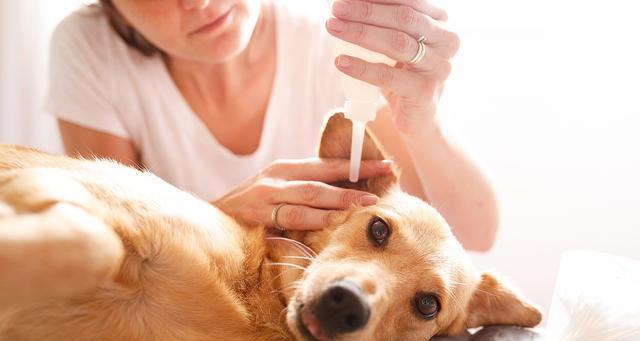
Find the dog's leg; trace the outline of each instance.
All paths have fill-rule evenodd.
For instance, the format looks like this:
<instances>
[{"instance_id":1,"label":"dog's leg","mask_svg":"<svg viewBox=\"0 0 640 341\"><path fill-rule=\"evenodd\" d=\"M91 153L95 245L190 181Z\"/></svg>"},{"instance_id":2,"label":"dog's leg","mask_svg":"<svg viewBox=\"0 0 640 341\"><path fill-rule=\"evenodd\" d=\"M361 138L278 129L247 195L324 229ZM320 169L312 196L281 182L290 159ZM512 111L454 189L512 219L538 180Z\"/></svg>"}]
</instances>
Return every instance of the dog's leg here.
<instances>
[{"instance_id":1,"label":"dog's leg","mask_svg":"<svg viewBox=\"0 0 640 341\"><path fill-rule=\"evenodd\" d=\"M37 213L17 214L11 211L10 207L0 201L0 206L5 208L0 215L0 309L37 303L50 299L66 297L86 292L114 274L120 266L124 253L122 243L116 234L108 226L79 207L66 203L57 203Z\"/></svg>"}]
</instances>

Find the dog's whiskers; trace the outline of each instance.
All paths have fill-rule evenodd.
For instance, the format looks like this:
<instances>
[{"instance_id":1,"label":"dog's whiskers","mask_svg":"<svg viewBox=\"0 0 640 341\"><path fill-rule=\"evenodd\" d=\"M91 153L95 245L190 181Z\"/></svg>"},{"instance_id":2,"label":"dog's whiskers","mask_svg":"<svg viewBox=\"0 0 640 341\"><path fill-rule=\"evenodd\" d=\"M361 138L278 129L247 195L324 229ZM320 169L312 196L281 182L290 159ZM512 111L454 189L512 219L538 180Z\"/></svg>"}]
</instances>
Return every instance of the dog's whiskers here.
<instances>
[{"instance_id":1,"label":"dog's whiskers","mask_svg":"<svg viewBox=\"0 0 640 341\"><path fill-rule=\"evenodd\" d=\"M303 260L312 261L315 259L311 257L301 256L284 256L281 258L294 259L299 259Z\"/></svg>"},{"instance_id":2,"label":"dog's whiskers","mask_svg":"<svg viewBox=\"0 0 640 341\"><path fill-rule=\"evenodd\" d=\"M317 253L306 245L296 240L288 238L280 237L268 237L266 238L267 240L284 241L298 246L307 252L302 252L306 254L305 255L313 258L317 257Z\"/></svg>"},{"instance_id":3,"label":"dog's whiskers","mask_svg":"<svg viewBox=\"0 0 640 341\"><path fill-rule=\"evenodd\" d=\"M317 255L312 249L305 245L304 244L292 239L284 238L278 240L282 241L287 242L303 255L311 258L315 258Z\"/></svg>"},{"instance_id":4,"label":"dog's whiskers","mask_svg":"<svg viewBox=\"0 0 640 341\"><path fill-rule=\"evenodd\" d=\"M287 313L288 307L285 306L282 310L279 315L279 319L282 319L282 315Z\"/></svg>"},{"instance_id":5,"label":"dog's whiskers","mask_svg":"<svg viewBox=\"0 0 640 341\"><path fill-rule=\"evenodd\" d=\"M310 253L300 246L292 243L291 246L296 250L306 257L312 258L312 256Z\"/></svg>"},{"instance_id":6,"label":"dog's whiskers","mask_svg":"<svg viewBox=\"0 0 640 341\"><path fill-rule=\"evenodd\" d=\"M306 268L302 266L296 264L283 262L275 262L271 263L267 263L266 265L271 266L288 266L305 272Z\"/></svg>"},{"instance_id":7,"label":"dog's whiskers","mask_svg":"<svg viewBox=\"0 0 640 341\"><path fill-rule=\"evenodd\" d=\"M278 275L273 278L273 280L277 280L278 279L282 276L290 271L297 270L295 271L300 271L299 269L295 268L290 268L288 269L287 269L283 271Z\"/></svg>"},{"instance_id":8,"label":"dog's whiskers","mask_svg":"<svg viewBox=\"0 0 640 341\"><path fill-rule=\"evenodd\" d=\"M274 277L273 280L277 280L278 279L290 271L296 270L301 271L299 270L305 271L306 269L307 268L300 265L295 266L297 267L292 267L282 272ZM301 256L282 256L282 258L284 258L306 260L310 262L317 262L319 261L314 258ZM287 264L293 264L291 263L284 263ZM278 263L274 263L272 264L276 264Z\"/></svg>"},{"instance_id":9,"label":"dog's whiskers","mask_svg":"<svg viewBox=\"0 0 640 341\"><path fill-rule=\"evenodd\" d=\"M302 287L302 281L300 280L296 280L278 289L271 291L271 294L281 294L287 297L291 296L298 290ZM286 307L282 310L286 312ZM282 316L282 311L280 314L280 319Z\"/></svg>"},{"instance_id":10,"label":"dog's whiskers","mask_svg":"<svg viewBox=\"0 0 640 341\"><path fill-rule=\"evenodd\" d=\"M297 283L292 283L292 284L284 286L284 287L277 291L278 292L284 293L285 295L288 293L294 292L300 289L301 285Z\"/></svg>"},{"instance_id":11,"label":"dog's whiskers","mask_svg":"<svg viewBox=\"0 0 640 341\"><path fill-rule=\"evenodd\" d=\"M461 301L453 291L448 289L447 291L447 295L448 295L450 299L457 308L461 311L465 311L465 307Z\"/></svg>"},{"instance_id":12,"label":"dog's whiskers","mask_svg":"<svg viewBox=\"0 0 640 341\"><path fill-rule=\"evenodd\" d=\"M285 286L285 287L271 291L271 294L281 293L285 295L286 296L288 296L289 293L294 292L300 288L298 287Z\"/></svg>"}]
</instances>

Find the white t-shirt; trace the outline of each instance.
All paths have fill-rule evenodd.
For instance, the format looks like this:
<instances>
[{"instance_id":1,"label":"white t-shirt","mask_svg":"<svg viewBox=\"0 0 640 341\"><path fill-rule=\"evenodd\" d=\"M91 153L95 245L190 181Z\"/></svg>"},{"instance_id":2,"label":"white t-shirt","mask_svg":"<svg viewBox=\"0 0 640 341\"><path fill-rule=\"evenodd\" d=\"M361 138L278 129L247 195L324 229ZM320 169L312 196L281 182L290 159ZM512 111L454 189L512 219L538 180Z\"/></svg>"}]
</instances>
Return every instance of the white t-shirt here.
<instances>
[{"instance_id":1,"label":"white t-shirt","mask_svg":"<svg viewBox=\"0 0 640 341\"><path fill-rule=\"evenodd\" d=\"M250 155L236 155L219 143L185 101L169 74L160 56L146 57L126 45L110 26L106 17L95 8L84 8L68 16L56 29L52 39L49 92L46 103L46 111L66 121L131 140L140 151L143 164L150 170L167 181L206 200L212 200L227 192L278 158L302 158L315 156L324 116L330 110L343 104L344 98L328 44L328 35L325 30L322 1L276 0L276 73L258 149Z\"/></svg>"}]
</instances>

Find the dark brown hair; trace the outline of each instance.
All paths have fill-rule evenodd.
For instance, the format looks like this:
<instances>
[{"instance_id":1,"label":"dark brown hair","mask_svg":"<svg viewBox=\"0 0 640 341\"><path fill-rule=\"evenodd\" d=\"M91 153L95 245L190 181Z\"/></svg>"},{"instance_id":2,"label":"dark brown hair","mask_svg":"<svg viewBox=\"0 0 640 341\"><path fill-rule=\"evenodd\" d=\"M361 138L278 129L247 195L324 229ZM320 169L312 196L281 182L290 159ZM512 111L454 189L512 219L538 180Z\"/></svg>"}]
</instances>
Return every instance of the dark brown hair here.
<instances>
[{"instance_id":1,"label":"dark brown hair","mask_svg":"<svg viewBox=\"0 0 640 341\"><path fill-rule=\"evenodd\" d=\"M132 26L130 25L113 4L111 0L99 0L98 8L107 16L112 27L117 33L126 43L128 45L137 50L145 56L151 56L163 53L157 47L150 42Z\"/></svg>"}]
</instances>

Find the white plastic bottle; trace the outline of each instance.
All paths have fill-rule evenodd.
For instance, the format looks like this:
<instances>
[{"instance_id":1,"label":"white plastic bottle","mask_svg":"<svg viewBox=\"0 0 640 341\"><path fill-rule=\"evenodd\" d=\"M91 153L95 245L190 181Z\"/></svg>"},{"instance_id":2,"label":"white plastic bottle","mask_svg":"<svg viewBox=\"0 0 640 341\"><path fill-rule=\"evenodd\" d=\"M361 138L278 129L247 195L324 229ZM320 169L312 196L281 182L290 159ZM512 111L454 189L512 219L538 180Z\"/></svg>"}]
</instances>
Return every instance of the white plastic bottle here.
<instances>
[{"instance_id":1,"label":"white plastic bottle","mask_svg":"<svg viewBox=\"0 0 640 341\"><path fill-rule=\"evenodd\" d=\"M344 106L345 117L351 120L353 125L350 164L350 173L349 178L352 183L358 181L366 123L375 119L377 110L376 102L380 99L380 89L374 86L346 75L341 72L341 82L347 99L346 100ZM340 55L346 55L356 57L372 63L384 63L388 65L394 65L395 61L382 54L368 50L356 45L331 36L334 58ZM326 0L331 8L333 0Z\"/></svg>"}]
</instances>

